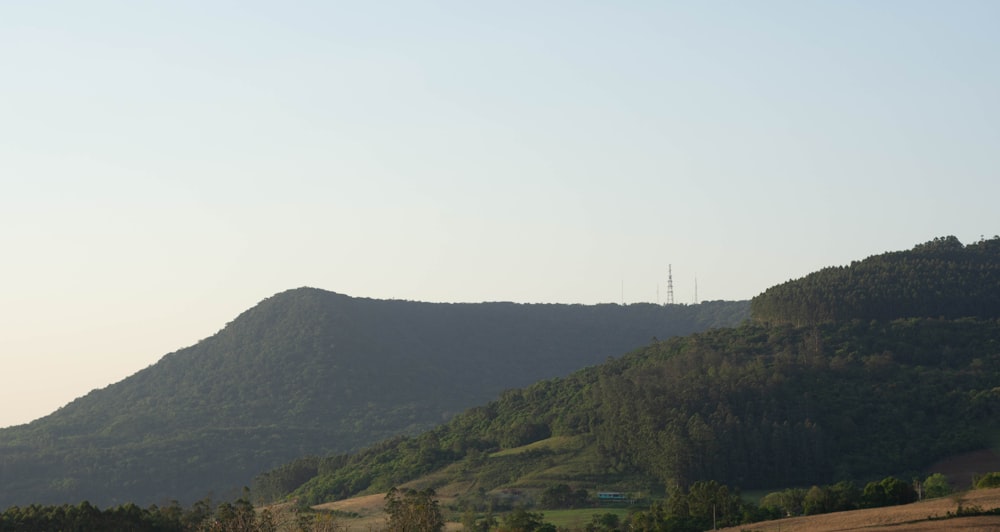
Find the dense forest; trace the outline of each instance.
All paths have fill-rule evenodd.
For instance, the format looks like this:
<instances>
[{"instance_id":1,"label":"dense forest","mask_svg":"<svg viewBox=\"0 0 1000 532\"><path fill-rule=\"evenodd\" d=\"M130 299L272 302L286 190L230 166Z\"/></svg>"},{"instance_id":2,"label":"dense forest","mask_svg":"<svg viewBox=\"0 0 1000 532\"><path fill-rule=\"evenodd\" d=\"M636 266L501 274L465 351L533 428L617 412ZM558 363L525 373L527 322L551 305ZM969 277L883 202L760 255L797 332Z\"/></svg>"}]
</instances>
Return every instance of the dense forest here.
<instances>
[{"instance_id":1,"label":"dense forest","mask_svg":"<svg viewBox=\"0 0 1000 532\"><path fill-rule=\"evenodd\" d=\"M751 302L752 317L759 322L805 324L855 319L878 320L912 317L952 318L1000 316L1000 237L984 239L966 246L953 236L937 238L906 251L890 252L854 262L847 266L826 268L802 278L772 287Z\"/></svg>"},{"instance_id":2,"label":"dense forest","mask_svg":"<svg viewBox=\"0 0 1000 532\"><path fill-rule=\"evenodd\" d=\"M313 289L292 290L269 298L199 344L172 354L121 383L93 392L36 423L0 431L0 504L89 501L117 505L231 494L258 472L250 487L254 503L293 499L303 506L410 485L426 490L448 485L458 496L455 504L470 511L519 507L527 498L561 485L564 497L580 499L587 490L611 489L660 495L709 491L727 500L733 489L772 489L816 485L833 500L850 485L867 487L856 499L874 501L880 485L895 486L888 475L922 479L926 465L946 456L1000 444L1000 237L966 246L946 236L912 248L817 272L767 290L751 302L712 302L699 305L596 305L436 304L358 299Z\"/></svg>"},{"instance_id":3,"label":"dense forest","mask_svg":"<svg viewBox=\"0 0 1000 532\"><path fill-rule=\"evenodd\" d=\"M866 480L898 472L917 471L938 458L995 443L1000 405L1000 321L975 318L957 320L913 319L885 322L857 320L804 327L748 325L665 340L599 366L504 393L499 400L467 411L441 426L415 437L399 437L355 454L302 459L259 476L253 489L260 496L278 497L288 494L311 503L378 491L447 468L452 480L462 477L487 490L516 485L526 477L561 479L590 488L622 482L644 487L685 486L708 479L747 489L830 483L847 479ZM548 441L576 441L572 454L542 446L511 456L502 450ZM563 459L589 455L586 466L569 475Z\"/></svg>"},{"instance_id":4,"label":"dense forest","mask_svg":"<svg viewBox=\"0 0 1000 532\"><path fill-rule=\"evenodd\" d=\"M506 303L446 304L361 299L304 287L278 294L249 309L212 337L162 358L159 362L114 385L94 391L35 423L0 430L0 509L10 504L91 502L99 505L150 504L175 499L187 504L210 494L219 497L234 495L259 472L304 455L346 452L398 434L413 434L441 423L460 411L496 398L503 390L568 373L661 338L740 323L748 316L748 302L711 302L698 305L533 305Z\"/></svg>"},{"instance_id":5,"label":"dense forest","mask_svg":"<svg viewBox=\"0 0 1000 532\"><path fill-rule=\"evenodd\" d=\"M354 454L301 459L260 475L255 482L256 494L267 499L288 496L312 503L378 491L434 472L437 479L466 479L482 490L527 485L544 478L572 482L579 486L622 485L664 488L711 480L745 488L765 488L873 479L901 472L914 473L940 457L996 444L1000 403L1000 282L1000 238L965 246L950 236L916 246L913 250L876 256L843 268L833 268L772 288L751 302L755 322L657 342L607 363L503 394L498 400L462 413L444 425L414 437L398 437Z\"/></svg>"}]
</instances>

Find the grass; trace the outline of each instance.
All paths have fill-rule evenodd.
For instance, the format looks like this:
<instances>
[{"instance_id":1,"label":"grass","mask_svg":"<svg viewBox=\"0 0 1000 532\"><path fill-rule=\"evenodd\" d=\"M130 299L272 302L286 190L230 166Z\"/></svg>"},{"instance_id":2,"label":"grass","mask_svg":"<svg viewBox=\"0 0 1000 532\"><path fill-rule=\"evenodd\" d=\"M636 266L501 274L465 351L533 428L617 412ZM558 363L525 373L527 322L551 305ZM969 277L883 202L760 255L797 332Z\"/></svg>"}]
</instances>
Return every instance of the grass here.
<instances>
[{"instance_id":1,"label":"grass","mask_svg":"<svg viewBox=\"0 0 1000 532\"><path fill-rule=\"evenodd\" d=\"M624 508L609 508L594 507L590 508L565 510L547 510L542 512L544 515L544 521L551 523L560 528L564 528L572 530L581 530L591 523L594 515L602 515L608 513L612 513L618 516L620 520L624 520L628 515L629 511Z\"/></svg>"},{"instance_id":2,"label":"grass","mask_svg":"<svg viewBox=\"0 0 1000 532\"><path fill-rule=\"evenodd\" d=\"M558 453L570 452L578 450L584 445L580 437L568 436L557 436L541 440L522 446L514 448L502 450L491 454L490 457L498 457L511 456L534 450L546 450Z\"/></svg>"}]
</instances>

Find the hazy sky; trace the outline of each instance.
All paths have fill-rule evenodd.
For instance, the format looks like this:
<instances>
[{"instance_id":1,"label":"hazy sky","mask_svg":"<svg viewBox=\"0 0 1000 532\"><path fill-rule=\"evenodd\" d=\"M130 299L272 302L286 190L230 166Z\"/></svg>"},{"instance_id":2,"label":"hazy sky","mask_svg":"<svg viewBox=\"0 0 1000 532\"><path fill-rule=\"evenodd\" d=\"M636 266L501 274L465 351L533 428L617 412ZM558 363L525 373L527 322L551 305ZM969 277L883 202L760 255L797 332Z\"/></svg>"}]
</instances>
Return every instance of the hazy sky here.
<instances>
[{"instance_id":1,"label":"hazy sky","mask_svg":"<svg viewBox=\"0 0 1000 532\"><path fill-rule=\"evenodd\" d=\"M27 422L218 331L237 314L276 292L306 285L362 297L458 302L650 303L665 299L667 266L672 263L676 302L698 299L746 299L775 284L819 269L952 234L966 243L1000 232L1000 42L998 2L840 1L735 2L524 1L482 2L45 1L0 3L0 265L0 426Z\"/></svg>"}]
</instances>

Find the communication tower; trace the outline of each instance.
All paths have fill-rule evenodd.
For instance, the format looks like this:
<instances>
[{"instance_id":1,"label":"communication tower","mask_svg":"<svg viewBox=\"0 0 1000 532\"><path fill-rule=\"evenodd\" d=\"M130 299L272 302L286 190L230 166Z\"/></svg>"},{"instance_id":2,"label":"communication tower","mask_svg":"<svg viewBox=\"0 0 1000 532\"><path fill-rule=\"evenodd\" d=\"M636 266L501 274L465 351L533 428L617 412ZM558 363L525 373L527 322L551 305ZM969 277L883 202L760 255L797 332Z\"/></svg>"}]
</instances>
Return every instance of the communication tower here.
<instances>
[{"instance_id":1,"label":"communication tower","mask_svg":"<svg viewBox=\"0 0 1000 532\"><path fill-rule=\"evenodd\" d=\"M674 297L672 275L672 265L668 265L668 272L667 289L666 304L670 305L674 304Z\"/></svg>"}]
</instances>

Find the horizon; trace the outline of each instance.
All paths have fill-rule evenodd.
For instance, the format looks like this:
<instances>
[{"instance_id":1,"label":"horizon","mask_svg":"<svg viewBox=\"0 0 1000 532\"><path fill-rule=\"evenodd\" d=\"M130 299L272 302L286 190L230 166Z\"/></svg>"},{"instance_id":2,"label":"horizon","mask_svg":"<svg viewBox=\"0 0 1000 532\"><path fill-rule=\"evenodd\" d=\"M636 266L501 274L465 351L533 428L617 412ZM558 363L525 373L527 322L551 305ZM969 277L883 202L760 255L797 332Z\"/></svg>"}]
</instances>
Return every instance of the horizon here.
<instances>
[{"instance_id":1,"label":"horizon","mask_svg":"<svg viewBox=\"0 0 1000 532\"><path fill-rule=\"evenodd\" d=\"M201 340L267 296L305 285L358 297L435 302L664 303L669 265L677 304L701 301L750 299L768 288L815 271L954 234L965 245L997 233L994 199L1000 195L1000 100L1000 39L993 27L1000 5L980 0L948 5L927 2L761 3L558 2L493 5L433 2L345 5L308 1L294 5L177 3L151 6L101 0L94 3L11 4L0 7L1 55L11 76L0 89L0 182L5 261L0 302L0 352L9 381L0 391L0 427L27 423Z\"/></svg>"}]
</instances>

